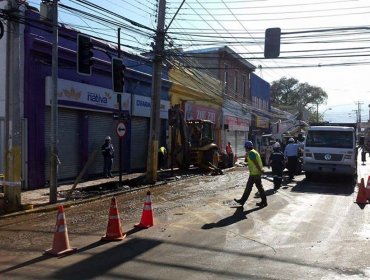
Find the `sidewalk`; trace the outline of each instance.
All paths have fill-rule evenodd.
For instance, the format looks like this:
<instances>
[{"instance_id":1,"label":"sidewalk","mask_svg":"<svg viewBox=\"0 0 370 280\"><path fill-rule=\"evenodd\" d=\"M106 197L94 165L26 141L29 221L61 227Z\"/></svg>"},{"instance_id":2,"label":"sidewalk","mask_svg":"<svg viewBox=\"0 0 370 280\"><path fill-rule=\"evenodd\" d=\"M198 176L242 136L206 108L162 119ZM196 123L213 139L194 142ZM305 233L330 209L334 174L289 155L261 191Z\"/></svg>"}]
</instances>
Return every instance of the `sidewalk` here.
<instances>
[{"instance_id":1,"label":"sidewalk","mask_svg":"<svg viewBox=\"0 0 370 280\"><path fill-rule=\"evenodd\" d=\"M73 183L70 184L59 184L57 191L57 203L53 205L49 204L49 188L45 188L23 191L21 193L21 200L22 210L9 214L2 215L0 211L0 217L12 216L22 214L39 211L46 211L50 208L52 210L62 203L65 205L66 203L71 204L82 203L88 200L98 199L105 195L96 192L86 198L79 197L81 198L66 200L66 194L73 188ZM118 175L112 178L100 178L79 183L75 188L73 194L78 193L88 188L97 188L105 186L106 187L118 186L119 177ZM117 189L116 191L111 190L108 195L112 195L113 193L124 192L130 190L129 184L136 181L145 176L145 173L122 174L122 187Z\"/></svg>"}]
</instances>

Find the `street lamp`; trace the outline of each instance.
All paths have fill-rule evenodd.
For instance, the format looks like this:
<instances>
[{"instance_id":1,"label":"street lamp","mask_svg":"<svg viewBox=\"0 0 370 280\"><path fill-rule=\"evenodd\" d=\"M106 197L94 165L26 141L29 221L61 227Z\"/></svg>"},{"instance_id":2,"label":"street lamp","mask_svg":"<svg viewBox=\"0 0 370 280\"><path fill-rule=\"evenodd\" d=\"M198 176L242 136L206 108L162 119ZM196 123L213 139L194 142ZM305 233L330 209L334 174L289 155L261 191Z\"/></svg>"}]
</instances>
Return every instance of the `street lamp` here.
<instances>
[{"instance_id":1,"label":"street lamp","mask_svg":"<svg viewBox=\"0 0 370 280\"><path fill-rule=\"evenodd\" d=\"M318 105L317 103L316 112L316 121L319 122L319 116ZM324 116L325 112L329 110L332 110L332 108L328 108L324 110L321 114L321 116L325 117Z\"/></svg>"},{"instance_id":2,"label":"street lamp","mask_svg":"<svg viewBox=\"0 0 370 280\"><path fill-rule=\"evenodd\" d=\"M322 112L322 116L324 120L324 115L326 111L332 110L332 108L328 108Z\"/></svg>"}]
</instances>

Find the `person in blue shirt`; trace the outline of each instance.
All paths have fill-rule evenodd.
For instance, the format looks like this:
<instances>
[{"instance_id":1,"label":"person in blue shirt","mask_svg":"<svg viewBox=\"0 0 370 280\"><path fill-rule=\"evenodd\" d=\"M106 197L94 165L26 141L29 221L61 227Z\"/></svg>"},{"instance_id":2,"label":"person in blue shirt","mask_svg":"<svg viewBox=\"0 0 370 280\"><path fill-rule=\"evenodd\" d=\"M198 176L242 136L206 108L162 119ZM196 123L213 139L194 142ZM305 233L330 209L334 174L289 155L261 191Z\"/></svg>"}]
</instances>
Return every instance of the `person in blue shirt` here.
<instances>
[{"instance_id":1,"label":"person in blue shirt","mask_svg":"<svg viewBox=\"0 0 370 280\"><path fill-rule=\"evenodd\" d=\"M294 138L289 138L287 146L285 147L284 154L285 159L287 159L287 167L290 181L291 180L293 180L295 175L298 162L298 154L300 146L299 144L295 143L295 142Z\"/></svg>"},{"instance_id":2,"label":"person in blue shirt","mask_svg":"<svg viewBox=\"0 0 370 280\"><path fill-rule=\"evenodd\" d=\"M282 182L282 178L284 166L284 162L285 160L284 155L281 150L281 146L280 146L279 142L277 142L273 144L273 151L270 157L269 164L271 166L272 170L273 177L274 189L275 191L279 189L281 186Z\"/></svg>"}]
</instances>

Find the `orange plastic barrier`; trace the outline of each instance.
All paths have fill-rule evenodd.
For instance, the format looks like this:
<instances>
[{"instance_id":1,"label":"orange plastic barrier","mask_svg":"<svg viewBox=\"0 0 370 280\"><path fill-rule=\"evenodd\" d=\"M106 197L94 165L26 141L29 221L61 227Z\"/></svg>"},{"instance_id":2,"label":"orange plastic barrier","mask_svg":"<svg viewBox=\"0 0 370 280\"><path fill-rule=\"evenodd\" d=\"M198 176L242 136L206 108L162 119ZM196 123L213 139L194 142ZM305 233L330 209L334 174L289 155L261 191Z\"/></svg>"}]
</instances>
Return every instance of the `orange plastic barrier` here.
<instances>
[{"instance_id":1,"label":"orange plastic barrier","mask_svg":"<svg viewBox=\"0 0 370 280\"><path fill-rule=\"evenodd\" d=\"M106 235L101 238L101 240L106 241L116 241L124 239L126 235L122 230L116 199L114 196L111 201L111 204L109 214L109 218L106 233Z\"/></svg>"},{"instance_id":2,"label":"orange plastic barrier","mask_svg":"<svg viewBox=\"0 0 370 280\"><path fill-rule=\"evenodd\" d=\"M68 236L67 225L65 217L64 209L63 205L62 205L58 207L58 210L57 217L53 241L53 245L51 249L45 251L45 254L51 254L49 255L59 256L67 254L74 253L77 249L70 246L69 238Z\"/></svg>"},{"instance_id":3,"label":"orange plastic barrier","mask_svg":"<svg viewBox=\"0 0 370 280\"><path fill-rule=\"evenodd\" d=\"M150 191L148 191L147 194L144 204L143 212L142 213L141 220L139 224L135 224L134 226L140 228L148 228L153 226L154 224L154 220L152 206Z\"/></svg>"}]
</instances>

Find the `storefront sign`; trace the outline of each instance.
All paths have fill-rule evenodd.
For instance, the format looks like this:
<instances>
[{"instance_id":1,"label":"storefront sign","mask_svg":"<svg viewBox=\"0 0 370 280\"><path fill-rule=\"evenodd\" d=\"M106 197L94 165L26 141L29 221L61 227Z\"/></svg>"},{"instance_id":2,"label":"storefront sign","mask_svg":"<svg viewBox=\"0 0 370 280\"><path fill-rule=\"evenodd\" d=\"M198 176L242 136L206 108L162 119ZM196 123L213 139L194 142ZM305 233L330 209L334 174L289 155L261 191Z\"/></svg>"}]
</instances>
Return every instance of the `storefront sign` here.
<instances>
[{"instance_id":1,"label":"storefront sign","mask_svg":"<svg viewBox=\"0 0 370 280\"><path fill-rule=\"evenodd\" d=\"M224 124L228 125L229 132L230 131L249 131L249 128L250 124L249 120L243 119L237 117L225 115L224 118Z\"/></svg>"},{"instance_id":2,"label":"storefront sign","mask_svg":"<svg viewBox=\"0 0 370 280\"><path fill-rule=\"evenodd\" d=\"M66 107L86 110L103 111L110 111L118 110L117 95L110 89L95 86L62 79L58 79L58 105L61 107ZM46 105L51 105L52 87L52 80L49 75L46 79L46 88L45 93ZM126 110L130 111L131 98L131 94L127 93L122 93L122 110Z\"/></svg>"},{"instance_id":3,"label":"storefront sign","mask_svg":"<svg viewBox=\"0 0 370 280\"><path fill-rule=\"evenodd\" d=\"M256 127L261 128L269 128L269 119L263 117L257 116L256 117Z\"/></svg>"},{"instance_id":4,"label":"storefront sign","mask_svg":"<svg viewBox=\"0 0 370 280\"><path fill-rule=\"evenodd\" d=\"M186 120L197 120L195 119L202 120L208 120L212 121L215 125L219 124L219 110L212 108L196 104L190 102L186 102L185 105L185 116Z\"/></svg>"},{"instance_id":5,"label":"storefront sign","mask_svg":"<svg viewBox=\"0 0 370 280\"><path fill-rule=\"evenodd\" d=\"M132 115L134 116L151 117L151 98L144 96L137 95L133 95L132 98ZM163 119L168 119L168 111L170 107L170 102L166 100L161 100L160 103L160 118Z\"/></svg>"}]
</instances>

